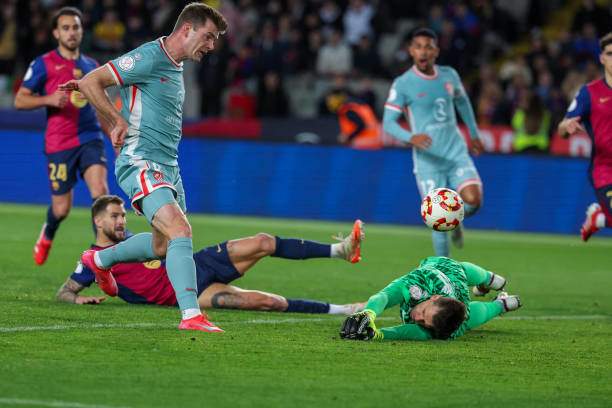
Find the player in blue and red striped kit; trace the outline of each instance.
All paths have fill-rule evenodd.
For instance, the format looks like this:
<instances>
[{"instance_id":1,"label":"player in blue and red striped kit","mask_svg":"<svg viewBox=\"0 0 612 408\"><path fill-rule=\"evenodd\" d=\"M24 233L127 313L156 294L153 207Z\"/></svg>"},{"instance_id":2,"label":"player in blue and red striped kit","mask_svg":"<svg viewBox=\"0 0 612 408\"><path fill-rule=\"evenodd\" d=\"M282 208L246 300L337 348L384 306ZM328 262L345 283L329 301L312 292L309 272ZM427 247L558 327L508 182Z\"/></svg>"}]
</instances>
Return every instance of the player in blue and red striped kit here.
<instances>
[{"instance_id":1,"label":"player in blue and red striped kit","mask_svg":"<svg viewBox=\"0 0 612 408\"><path fill-rule=\"evenodd\" d=\"M581 229L581 234L583 241L587 241L592 234L605 227L612 228L612 31L600 39L600 61L604 68L604 77L582 86L576 97L569 106L565 119L559 124L558 129L560 135L566 137L577 132L586 132L592 140L592 149L589 176L597 197L597 202L593 203L588 207L585 220Z\"/></svg>"},{"instance_id":2,"label":"player in blue and red striped kit","mask_svg":"<svg viewBox=\"0 0 612 408\"><path fill-rule=\"evenodd\" d=\"M27 110L45 107L47 112L47 124L44 150L48 163L48 174L51 190L51 205L47 212L47 217L35 246L33 255L36 264L41 265L46 261L56 232L60 224L68 215L72 205L73 188L77 181L77 171L85 181L93 199L108 193L106 160L104 150L102 131L94 109L78 91L67 92L58 90L58 85L73 79L79 79L99 65L95 60L82 54L79 48L83 37L82 16L78 9L71 7L64 7L57 12L52 21L53 34L58 42L57 48L36 58L30 65L15 98L15 108Z\"/></svg>"}]
</instances>

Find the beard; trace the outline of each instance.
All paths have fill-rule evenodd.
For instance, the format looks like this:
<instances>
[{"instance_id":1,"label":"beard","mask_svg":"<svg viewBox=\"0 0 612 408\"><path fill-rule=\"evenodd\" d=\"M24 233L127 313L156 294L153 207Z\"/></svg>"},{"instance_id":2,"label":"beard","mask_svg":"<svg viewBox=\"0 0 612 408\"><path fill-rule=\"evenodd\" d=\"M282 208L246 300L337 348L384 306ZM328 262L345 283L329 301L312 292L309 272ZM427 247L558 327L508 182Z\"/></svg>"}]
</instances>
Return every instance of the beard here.
<instances>
[{"instance_id":1,"label":"beard","mask_svg":"<svg viewBox=\"0 0 612 408\"><path fill-rule=\"evenodd\" d=\"M126 239L125 238L125 229L108 229L104 228L103 233L107 236L109 240L113 241L115 244L121 242Z\"/></svg>"},{"instance_id":2,"label":"beard","mask_svg":"<svg viewBox=\"0 0 612 408\"><path fill-rule=\"evenodd\" d=\"M77 39L76 39L72 41L60 41L60 45L69 50L73 52L79 49L81 41Z\"/></svg>"}]
</instances>

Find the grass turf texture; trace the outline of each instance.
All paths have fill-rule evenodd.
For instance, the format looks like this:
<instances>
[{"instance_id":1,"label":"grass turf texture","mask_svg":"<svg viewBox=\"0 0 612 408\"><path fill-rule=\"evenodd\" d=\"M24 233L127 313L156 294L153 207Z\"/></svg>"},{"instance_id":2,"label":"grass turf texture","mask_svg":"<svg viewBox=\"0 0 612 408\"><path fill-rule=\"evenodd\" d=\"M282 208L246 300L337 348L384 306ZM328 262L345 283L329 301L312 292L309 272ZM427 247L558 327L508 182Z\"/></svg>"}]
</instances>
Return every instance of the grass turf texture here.
<instances>
[{"instance_id":1,"label":"grass turf texture","mask_svg":"<svg viewBox=\"0 0 612 408\"><path fill-rule=\"evenodd\" d=\"M467 231L465 250L453 252L457 259L471 260L509 278L509 291L521 295L525 308L493 321L453 342L347 342L337 338L342 317L221 310L210 310L211 318L227 331L223 334L178 332L179 310L165 307L129 305L118 299L109 299L101 305L80 306L55 302L54 293L72 271L80 253L92 240L87 210L76 208L60 229L50 258L44 267L35 267L30 254L46 210L42 207L1 205L0 322L0 406L116 407L277 406L493 406L609 407L612 402L612 299L609 295L611 278L609 267L612 240L596 238L584 245L578 237ZM241 287L275 292L288 297L310 298L342 303L363 300L412 267L432 250L427 229L367 224L362 263L353 265L337 260L292 261L266 258L236 284ZM350 230L350 223L338 223L191 215L195 248L264 231L283 236L329 241L331 233ZM397 307L382 315L379 326L397 324ZM129 224L135 232L148 229L142 218L130 215ZM83 294L100 294L94 286Z\"/></svg>"}]
</instances>

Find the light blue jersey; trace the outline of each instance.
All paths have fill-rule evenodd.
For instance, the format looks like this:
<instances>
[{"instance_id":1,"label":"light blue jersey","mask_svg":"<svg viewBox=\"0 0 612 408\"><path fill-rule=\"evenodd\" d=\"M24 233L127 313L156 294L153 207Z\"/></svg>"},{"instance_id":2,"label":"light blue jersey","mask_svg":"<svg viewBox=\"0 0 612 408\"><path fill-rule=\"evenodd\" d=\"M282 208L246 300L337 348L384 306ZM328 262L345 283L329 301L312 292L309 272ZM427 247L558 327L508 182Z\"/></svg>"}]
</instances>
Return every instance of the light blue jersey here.
<instances>
[{"instance_id":1,"label":"light blue jersey","mask_svg":"<svg viewBox=\"0 0 612 408\"><path fill-rule=\"evenodd\" d=\"M436 188L445 187L458 191L471 184L482 185L479 174L468 152L465 141L458 128L455 107L468 127L472 140L479 137L473 110L457 72L451 67L434 65L434 75L428 76L417 70L414 66L396 79L391 87L384 111L383 126L385 132L400 140L408 142L414 134L425 133L431 137L432 143L427 149L413 149L414 172L421 197ZM400 126L397 121L404 114L410 125L410 131Z\"/></svg>"},{"instance_id":2,"label":"light blue jersey","mask_svg":"<svg viewBox=\"0 0 612 408\"><path fill-rule=\"evenodd\" d=\"M185 92L183 80L183 64L175 61L168 53L161 38L145 44L106 64L121 89L120 93L122 102L121 114L130 126L121 153L122 160L134 165L145 160L152 161L167 166L177 166L178 146L182 133L182 112Z\"/></svg>"},{"instance_id":3,"label":"light blue jersey","mask_svg":"<svg viewBox=\"0 0 612 408\"><path fill-rule=\"evenodd\" d=\"M409 141L414 134L424 133L430 136L432 140L431 146L425 150L414 149L415 172L437 170L441 170L455 166L469 156L466 144L458 128L455 107L456 107L467 126L472 138L478 138L478 132L472 107L457 73L452 67L436 65L432 76L425 75L413 67L394 80L385 105L383 123L384 131L402 141ZM401 115L406 115L412 131L402 128L397 122Z\"/></svg>"}]
</instances>

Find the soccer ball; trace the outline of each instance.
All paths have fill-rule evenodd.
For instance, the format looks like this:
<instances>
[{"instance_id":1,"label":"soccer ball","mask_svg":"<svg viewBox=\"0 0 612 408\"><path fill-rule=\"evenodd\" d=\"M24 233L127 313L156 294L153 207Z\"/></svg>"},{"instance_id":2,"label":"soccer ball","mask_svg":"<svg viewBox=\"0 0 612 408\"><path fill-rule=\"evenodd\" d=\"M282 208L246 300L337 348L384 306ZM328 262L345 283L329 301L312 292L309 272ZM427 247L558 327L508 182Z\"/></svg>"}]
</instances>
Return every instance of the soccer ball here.
<instances>
[{"instance_id":1,"label":"soccer ball","mask_svg":"<svg viewBox=\"0 0 612 408\"><path fill-rule=\"evenodd\" d=\"M426 225L436 231L451 231L461 224L464 218L464 205L463 201L458 193L448 188L439 188L431 191L424 197L421 206L421 215Z\"/></svg>"}]
</instances>

